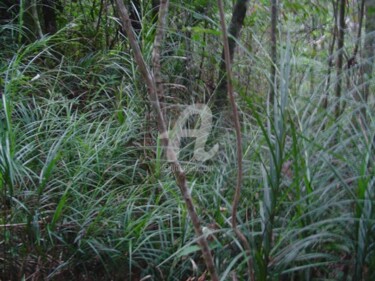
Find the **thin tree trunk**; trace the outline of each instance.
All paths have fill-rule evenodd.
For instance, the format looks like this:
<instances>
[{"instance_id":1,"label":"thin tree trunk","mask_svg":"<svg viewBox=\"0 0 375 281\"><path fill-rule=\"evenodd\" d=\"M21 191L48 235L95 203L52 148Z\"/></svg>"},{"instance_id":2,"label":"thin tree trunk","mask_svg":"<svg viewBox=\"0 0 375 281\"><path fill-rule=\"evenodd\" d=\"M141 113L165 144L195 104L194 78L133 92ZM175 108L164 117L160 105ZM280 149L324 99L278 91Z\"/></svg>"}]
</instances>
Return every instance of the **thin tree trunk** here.
<instances>
[{"instance_id":1,"label":"thin tree trunk","mask_svg":"<svg viewBox=\"0 0 375 281\"><path fill-rule=\"evenodd\" d=\"M333 35L332 42L329 49L328 65L328 69L326 85L324 94L323 103L323 108L326 109L328 108L328 102L329 90L331 82L331 74L333 66L334 56L333 54L337 36L338 30L337 19L338 1L332 0L332 4L333 8L334 18Z\"/></svg>"},{"instance_id":2,"label":"thin tree trunk","mask_svg":"<svg viewBox=\"0 0 375 281\"><path fill-rule=\"evenodd\" d=\"M150 71L146 64L132 27L129 14L122 0L115 0L118 8L122 26L127 35L134 54L134 58L137 64L143 78L146 84L150 100L156 114L158 124L158 128L163 137L161 140L164 147L167 151L168 159L171 163L173 172L178 186L179 187L194 228L202 253L206 266L211 276L211 280L215 281L219 280L215 267L212 255L206 238L203 233L199 218L192 200L185 173L181 166L173 147L171 146L167 131L167 127L165 121L158 97L158 90L154 76ZM169 1L167 0L161 0L161 4L159 10L159 17L158 30L161 30L155 38L155 41L162 40L165 20L161 17L165 17ZM161 45L161 43L155 42L155 45ZM165 11L161 11L161 7L164 7ZM158 72L158 69L153 70Z\"/></svg>"},{"instance_id":3,"label":"thin tree trunk","mask_svg":"<svg viewBox=\"0 0 375 281\"><path fill-rule=\"evenodd\" d=\"M230 60L232 63L236 45L236 41L239 37L241 29L242 29L247 10L250 0L237 0L233 8L233 12L231 22L228 31L229 35L228 39ZM225 78L226 72L225 53L224 49L222 53L222 58L219 69L219 79L217 91L216 96L214 99L214 103L215 113L219 111L228 104L227 91L227 79Z\"/></svg>"},{"instance_id":4,"label":"thin tree trunk","mask_svg":"<svg viewBox=\"0 0 375 281\"><path fill-rule=\"evenodd\" d=\"M365 0L361 0L361 4L359 12L359 24L357 33L357 37L354 50L353 53L353 55L351 59L349 59L348 64L348 68L349 68L356 64L356 59L361 41L361 36L363 23L364 13Z\"/></svg>"},{"instance_id":5,"label":"thin tree trunk","mask_svg":"<svg viewBox=\"0 0 375 281\"><path fill-rule=\"evenodd\" d=\"M347 88L354 92L353 97L356 102L363 102L363 94L361 90L361 77L358 78L357 55L361 44L362 32L363 22L365 10L365 0L361 0L360 2L358 14L359 21L358 25L357 36L354 48L352 57L348 59L347 66L347 71L346 75L347 83ZM357 114L359 118L362 118L360 113L362 113L364 107L362 107L361 112ZM359 74L361 73L361 69L359 69Z\"/></svg>"},{"instance_id":6,"label":"thin tree trunk","mask_svg":"<svg viewBox=\"0 0 375 281\"><path fill-rule=\"evenodd\" d=\"M341 105L342 87L343 65L344 44L345 28L345 17L346 1L344 0L340 0L339 16L338 33L338 43L337 47L338 51L337 66L337 78L335 92L336 96L335 117L337 118L340 116L341 112Z\"/></svg>"}]
</instances>

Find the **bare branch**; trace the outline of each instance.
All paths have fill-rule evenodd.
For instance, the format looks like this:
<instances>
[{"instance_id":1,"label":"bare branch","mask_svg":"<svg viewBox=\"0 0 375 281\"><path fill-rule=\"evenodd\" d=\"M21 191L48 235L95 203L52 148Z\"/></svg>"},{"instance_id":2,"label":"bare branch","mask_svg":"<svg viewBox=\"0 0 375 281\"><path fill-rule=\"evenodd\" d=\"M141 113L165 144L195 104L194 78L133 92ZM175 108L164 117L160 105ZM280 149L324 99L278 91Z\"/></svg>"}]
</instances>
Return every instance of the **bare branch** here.
<instances>
[{"instance_id":1,"label":"bare branch","mask_svg":"<svg viewBox=\"0 0 375 281\"><path fill-rule=\"evenodd\" d=\"M172 146L169 145L169 140L166 126L162 110L159 101L157 84L154 77L147 67L132 28L128 12L122 0L116 0L122 25L122 27L128 36L129 42L134 53L134 57L139 68L142 76L146 83L150 99L157 116L159 131L164 137L162 139L163 145L166 149L172 166L172 170L176 179L176 182L179 187L187 208L200 246L205 263L213 281L218 281L219 279L214 264L210 249L206 238L204 235L201 227L199 218L195 209L187 182L185 173L177 159L177 156ZM163 37L165 26L165 20L169 2L168 0L160 0L158 30L155 40L155 44L157 48L155 52L160 52L161 41ZM154 72L160 71L160 54L153 54L155 67ZM156 74L160 77L161 77L160 73Z\"/></svg>"},{"instance_id":2,"label":"bare branch","mask_svg":"<svg viewBox=\"0 0 375 281\"><path fill-rule=\"evenodd\" d=\"M233 119L236 133L237 151L237 182L236 186L235 193L232 205L232 227L234 231L245 248L249 255L251 255L250 250L250 246L246 238L243 234L238 228L237 223L237 211L239 203L241 193L242 179L242 149L241 132L239 116L238 110L235 101L232 80L231 60L230 49L228 40L228 36L226 28L225 19L224 9L223 5L222 0L218 0L218 4L220 13L220 19L223 35L224 49L225 61L227 77L227 90L231 105L233 113ZM248 262L248 267L249 273L251 280L255 280L254 277L252 261L251 257L249 257Z\"/></svg>"}]
</instances>

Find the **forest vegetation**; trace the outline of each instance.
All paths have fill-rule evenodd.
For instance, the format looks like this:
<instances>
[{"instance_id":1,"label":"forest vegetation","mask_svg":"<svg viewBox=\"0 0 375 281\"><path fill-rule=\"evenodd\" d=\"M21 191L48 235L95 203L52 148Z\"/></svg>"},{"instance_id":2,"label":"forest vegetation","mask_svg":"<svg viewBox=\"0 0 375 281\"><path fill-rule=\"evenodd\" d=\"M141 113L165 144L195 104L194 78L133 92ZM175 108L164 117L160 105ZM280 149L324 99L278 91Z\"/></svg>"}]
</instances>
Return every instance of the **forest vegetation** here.
<instances>
[{"instance_id":1,"label":"forest vegetation","mask_svg":"<svg viewBox=\"0 0 375 281\"><path fill-rule=\"evenodd\" d=\"M375 49L375 0L369 0L73 0L0 0L0 280L169 280L198 281L210 280L295 281L331 280L354 281L375 280L375 83L374 69Z\"/></svg>"}]
</instances>

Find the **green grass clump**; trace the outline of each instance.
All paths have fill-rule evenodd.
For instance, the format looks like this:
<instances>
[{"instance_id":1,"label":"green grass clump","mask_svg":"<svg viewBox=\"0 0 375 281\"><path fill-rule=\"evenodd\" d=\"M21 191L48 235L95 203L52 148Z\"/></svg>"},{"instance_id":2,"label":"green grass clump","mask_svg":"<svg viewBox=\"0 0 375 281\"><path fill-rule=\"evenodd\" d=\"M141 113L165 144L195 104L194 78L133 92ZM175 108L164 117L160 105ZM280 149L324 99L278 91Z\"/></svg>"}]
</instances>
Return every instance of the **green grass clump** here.
<instances>
[{"instance_id":1,"label":"green grass clump","mask_svg":"<svg viewBox=\"0 0 375 281\"><path fill-rule=\"evenodd\" d=\"M6 49L1 59L0 164L0 269L5 279L64 280L186 280L190 277L204 277L204 266L187 211L160 147L153 116L149 112L143 84L129 52L114 48L110 51L88 51L75 40L66 41L64 31L19 47L15 54ZM235 187L236 157L235 137L232 128L215 127L207 145L220 143L219 154L199 167L189 159L190 146L186 145L181 155L183 168L194 167L187 174L192 194L222 280L227 280L235 273L240 281L247 278L247 259L251 256L257 280L372 280L375 276L374 147L375 117L372 103L352 99L352 93L362 86L347 90L341 101L346 107L339 119L334 119L335 100L330 98L329 108L321 108L323 94L334 87L320 82L311 90L308 79L311 69L307 69L302 55L295 51L290 43L285 43L279 58L276 86L277 98L269 103L265 94L256 93L251 97L240 80L236 81L242 121L244 180L241 202L238 215L239 226L251 245L251 253L246 253L230 226L231 203ZM264 67L269 61L260 56L256 58L241 47L244 61L251 60L254 74L262 83L257 90L267 88L269 74ZM317 62L314 66L315 78L324 77L326 69ZM77 52L70 56L64 54L63 49L70 44ZM173 78L175 74L171 65L163 70ZM234 65L235 71L244 71L239 63ZM366 118L361 118L362 109L366 108ZM368 82L373 89L374 80Z\"/></svg>"}]
</instances>

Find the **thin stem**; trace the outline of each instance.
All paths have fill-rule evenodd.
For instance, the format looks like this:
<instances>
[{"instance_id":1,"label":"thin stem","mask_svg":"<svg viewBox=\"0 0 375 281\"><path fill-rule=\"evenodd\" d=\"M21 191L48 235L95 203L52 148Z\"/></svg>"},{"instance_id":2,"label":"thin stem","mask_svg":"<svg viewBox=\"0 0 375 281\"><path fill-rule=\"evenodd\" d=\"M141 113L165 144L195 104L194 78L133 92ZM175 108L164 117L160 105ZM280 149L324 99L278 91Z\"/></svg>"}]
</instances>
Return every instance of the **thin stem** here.
<instances>
[{"instance_id":1,"label":"thin stem","mask_svg":"<svg viewBox=\"0 0 375 281\"><path fill-rule=\"evenodd\" d=\"M342 85L343 63L344 44L345 28L345 17L346 1L344 0L340 0L339 14L338 37L338 44L337 49L338 47L337 69L337 79L335 93L336 91L336 100L337 98L335 109L335 115L336 119L340 116L341 112L341 105Z\"/></svg>"},{"instance_id":2,"label":"thin stem","mask_svg":"<svg viewBox=\"0 0 375 281\"><path fill-rule=\"evenodd\" d=\"M159 132L163 135L162 142L167 151L168 159L171 163L173 172L178 186L179 187L193 225L206 266L211 276L211 280L215 281L219 280L214 264L213 258L206 238L203 233L198 215L195 209L188 185L185 173L180 164L174 151L173 146L169 145L170 142L168 137L166 124L164 119L163 112L158 99L158 91L154 75L149 70L145 63L144 59L134 33L128 11L124 5L122 0L115 0L118 8L123 30L126 32L137 64L142 76L146 83L148 90L149 97L157 117ZM169 0L161 0L159 11L159 15L158 30L161 30L158 36L156 36L155 40L161 40L163 36L163 30L165 30L165 16L168 8ZM158 69L154 69L154 73L158 71ZM161 43L156 41L156 45Z\"/></svg>"},{"instance_id":3,"label":"thin stem","mask_svg":"<svg viewBox=\"0 0 375 281\"><path fill-rule=\"evenodd\" d=\"M358 53L359 47L361 40L361 34L363 23L365 4L365 0L362 0L361 3L361 5L359 9L359 24L357 34L357 38L355 46L353 53L353 55L352 59L354 60L353 63L355 63L355 60Z\"/></svg>"},{"instance_id":4,"label":"thin stem","mask_svg":"<svg viewBox=\"0 0 375 281\"><path fill-rule=\"evenodd\" d=\"M223 32L224 52L225 64L226 66L227 90L231 105L233 113L233 118L235 129L236 134L237 152L237 180L234 198L232 204L232 215L231 219L232 227L234 231L240 240L244 247L250 256L250 247L248 242L246 238L243 234L238 228L237 221L237 212L241 193L242 179L243 170L242 165L242 151L241 130L238 110L235 101L232 80L231 60L230 51L226 26L225 21L224 7L223 6L222 0L218 0L218 4L219 8L220 16L221 27ZM248 260L248 267L249 273L251 280L255 280L254 277L252 262L251 257Z\"/></svg>"}]
</instances>

